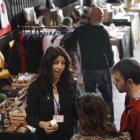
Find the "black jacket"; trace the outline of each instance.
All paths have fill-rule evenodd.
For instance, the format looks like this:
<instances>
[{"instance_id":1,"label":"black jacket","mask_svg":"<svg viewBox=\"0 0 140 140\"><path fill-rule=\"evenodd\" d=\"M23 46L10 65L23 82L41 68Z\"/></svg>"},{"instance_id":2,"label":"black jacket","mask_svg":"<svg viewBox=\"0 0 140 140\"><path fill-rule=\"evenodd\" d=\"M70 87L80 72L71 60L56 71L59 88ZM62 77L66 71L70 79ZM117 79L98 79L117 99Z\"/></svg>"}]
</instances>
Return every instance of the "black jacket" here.
<instances>
[{"instance_id":1,"label":"black jacket","mask_svg":"<svg viewBox=\"0 0 140 140\"><path fill-rule=\"evenodd\" d=\"M44 129L38 127L39 122L42 121L49 121L53 119L54 111L53 89L52 85L50 85L47 92L41 91L39 82L38 81L34 81L34 83L33 81L28 89L27 102L27 106L26 111L27 115L26 119L27 123L28 124L32 126L37 128L36 131L36 135L37 139L41 140L44 139L50 139L61 140L65 137L71 137L73 136L74 128L74 120L73 116L75 116L78 120L77 110L76 112L75 103L75 99L77 95L76 94L76 89L71 93L68 91L66 91L62 84L59 81L57 84L57 89L59 94L60 106L60 110L59 114L62 115L64 115L64 123L59 123L59 125L58 130L50 134L46 134L46 133L44 130ZM36 116L37 114L38 116L38 117Z\"/></svg>"},{"instance_id":2,"label":"black jacket","mask_svg":"<svg viewBox=\"0 0 140 140\"><path fill-rule=\"evenodd\" d=\"M9 71L12 75L18 75L19 72L21 72L21 57L19 53L19 49L20 35L18 34L16 34L15 39L15 41L13 46L10 50L10 52L8 60L7 67Z\"/></svg>"},{"instance_id":3,"label":"black jacket","mask_svg":"<svg viewBox=\"0 0 140 140\"><path fill-rule=\"evenodd\" d=\"M81 56L82 60L82 69L85 70L100 70L105 69L109 67L112 67L114 62L113 56L113 52L111 48L110 38L109 37L108 33L104 28L103 26L98 26L90 24L92 23L88 23L83 25L82 25L76 28L72 34L66 41L69 41L66 43L72 42L70 41L78 40L80 45Z\"/></svg>"}]
</instances>

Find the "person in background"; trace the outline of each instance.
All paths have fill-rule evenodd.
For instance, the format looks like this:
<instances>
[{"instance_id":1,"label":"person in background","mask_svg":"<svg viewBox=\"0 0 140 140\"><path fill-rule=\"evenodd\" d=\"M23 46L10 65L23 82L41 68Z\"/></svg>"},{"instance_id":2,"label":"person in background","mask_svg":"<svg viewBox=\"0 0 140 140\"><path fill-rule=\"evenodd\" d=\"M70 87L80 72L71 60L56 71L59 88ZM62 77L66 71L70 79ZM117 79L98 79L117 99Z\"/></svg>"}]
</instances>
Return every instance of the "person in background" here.
<instances>
[{"instance_id":1,"label":"person in background","mask_svg":"<svg viewBox=\"0 0 140 140\"><path fill-rule=\"evenodd\" d=\"M113 66L112 70L111 71L113 78L114 78L113 83L116 87L120 93L122 93L126 92L125 103L125 109L121 117L121 126L120 131L129 131L133 139L134 140L140 140L140 64L135 60L128 58L124 58L126 59L123 59Z\"/></svg>"},{"instance_id":2,"label":"person in background","mask_svg":"<svg viewBox=\"0 0 140 140\"><path fill-rule=\"evenodd\" d=\"M76 76L77 78L80 72L80 67L77 55L78 55L78 50L77 41L73 41L73 42L66 44L68 43L64 41L64 46L63 47L66 51L68 54L70 58L72 63L72 67L73 69L76 73Z\"/></svg>"},{"instance_id":3,"label":"person in background","mask_svg":"<svg viewBox=\"0 0 140 140\"><path fill-rule=\"evenodd\" d=\"M76 105L79 117L80 129L79 134L75 134L71 139L72 140L110 140L131 140L130 134L127 132L122 133L118 133L118 131L114 125L114 124L109 121L108 114L108 108L106 105L106 104L103 99L99 95L91 93L86 94L86 93L76 99Z\"/></svg>"},{"instance_id":4,"label":"person in background","mask_svg":"<svg viewBox=\"0 0 140 140\"><path fill-rule=\"evenodd\" d=\"M28 89L26 114L27 114L26 120L28 125L32 126L36 128L36 139L39 140L69 140L73 135L75 131L74 130L74 117L78 120L78 116L77 111L75 105L75 98L79 96L77 92L77 87L76 83L74 79L76 75L71 66L71 62L69 57L64 49L60 47L49 47L46 52L42 60L39 70L38 76L36 80L31 83ZM54 120L53 119L57 121L58 125L59 126L51 127L51 120Z\"/></svg>"},{"instance_id":5,"label":"person in background","mask_svg":"<svg viewBox=\"0 0 140 140\"><path fill-rule=\"evenodd\" d=\"M63 25L67 26L68 27L72 27L73 21L70 17L64 17L62 24Z\"/></svg>"},{"instance_id":6,"label":"person in background","mask_svg":"<svg viewBox=\"0 0 140 140\"><path fill-rule=\"evenodd\" d=\"M78 39L81 53L81 59L82 65L83 79L85 87L85 92L92 92L97 93L97 85L98 83L98 88L102 94L103 98L105 101L109 109L109 113L111 122L114 122L114 110L113 103L112 86L112 82L110 70L114 63L114 59L113 52L111 47L110 38L108 33L104 28L101 23L101 22L103 15L103 11L101 8L97 7L93 7L91 13L91 19L90 23L87 23L76 28L70 37L65 40L65 42L70 43Z\"/></svg>"},{"instance_id":7,"label":"person in background","mask_svg":"<svg viewBox=\"0 0 140 140\"><path fill-rule=\"evenodd\" d=\"M73 20L69 17L64 17L63 21L60 25L59 23L59 26L62 27L60 31L61 31L61 34L64 34L64 38L63 36L61 43L62 42L60 45L61 47L64 41L69 35L69 33L73 31L73 27L72 29L73 24Z\"/></svg>"},{"instance_id":8,"label":"person in background","mask_svg":"<svg viewBox=\"0 0 140 140\"><path fill-rule=\"evenodd\" d=\"M80 24L84 24L90 22L90 14L93 7L95 7L93 3L93 0L83 0L83 5L81 17L80 22L81 20Z\"/></svg>"},{"instance_id":9,"label":"person in background","mask_svg":"<svg viewBox=\"0 0 140 140\"><path fill-rule=\"evenodd\" d=\"M78 83L78 77L80 73L80 67L79 63L80 63L78 59L78 48L77 41L74 41L68 44L66 43L68 42L64 42L64 44L63 48L65 49L69 56L71 60L73 70L76 72L76 78ZM81 95L82 94L80 88L78 84L78 88L79 90L77 91L81 92L79 94Z\"/></svg>"}]
</instances>

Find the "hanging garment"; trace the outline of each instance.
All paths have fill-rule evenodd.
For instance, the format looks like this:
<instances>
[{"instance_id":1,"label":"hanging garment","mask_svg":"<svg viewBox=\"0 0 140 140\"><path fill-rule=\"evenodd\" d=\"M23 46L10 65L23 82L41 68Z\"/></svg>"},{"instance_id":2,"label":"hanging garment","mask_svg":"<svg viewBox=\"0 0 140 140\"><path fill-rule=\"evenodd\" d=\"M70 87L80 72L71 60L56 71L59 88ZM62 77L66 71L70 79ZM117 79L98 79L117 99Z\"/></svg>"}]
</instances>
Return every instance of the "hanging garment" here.
<instances>
[{"instance_id":1,"label":"hanging garment","mask_svg":"<svg viewBox=\"0 0 140 140\"><path fill-rule=\"evenodd\" d=\"M11 21L13 18L13 9L12 6L13 8L13 3L12 2L14 1L10 0L4 0L6 5L7 12L8 16L8 20Z\"/></svg>"},{"instance_id":2,"label":"hanging garment","mask_svg":"<svg viewBox=\"0 0 140 140\"><path fill-rule=\"evenodd\" d=\"M64 35L59 35L54 41L53 46L60 46L61 39L62 39Z\"/></svg>"},{"instance_id":3,"label":"hanging garment","mask_svg":"<svg viewBox=\"0 0 140 140\"><path fill-rule=\"evenodd\" d=\"M11 21L9 21L9 25L6 27L1 29L0 27L0 37L9 32L11 32Z\"/></svg>"},{"instance_id":4,"label":"hanging garment","mask_svg":"<svg viewBox=\"0 0 140 140\"><path fill-rule=\"evenodd\" d=\"M2 0L0 0L0 16L1 26L2 28L6 28L9 24L7 12L6 6L4 1Z\"/></svg>"},{"instance_id":5,"label":"hanging garment","mask_svg":"<svg viewBox=\"0 0 140 140\"><path fill-rule=\"evenodd\" d=\"M60 45L62 47L63 47L65 39L66 40L69 36L70 38L70 36L72 32L67 32L69 33L65 33L61 40Z\"/></svg>"},{"instance_id":6,"label":"hanging garment","mask_svg":"<svg viewBox=\"0 0 140 140\"><path fill-rule=\"evenodd\" d=\"M33 73L37 73L39 68L40 64L41 61L43 56L42 45L43 35L42 37L38 35L31 35L29 39L29 57L30 63L29 61L30 65L30 71L28 72Z\"/></svg>"},{"instance_id":7,"label":"hanging garment","mask_svg":"<svg viewBox=\"0 0 140 140\"><path fill-rule=\"evenodd\" d=\"M30 71L28 72L33 73L34 71L34 61L35 57L34 59L36 52L35 48L36 44L36 36L31 34L30 38L29 39L29 61L30 59L29 63L30 67Z\"/></svg>"},{"instance_id":8,"label":"hanging garment","mask_svg":"<svg viewBox=\"0 0 140 140\"><path fill-rule=\"evenodd\" d=\"M43 54L42 47L43 36L38 35L36 39L36 47L35 45L36 52L34 58L35 58L34 63L34 72L37 73L38 73L38 72L42 58L43 58Z\"/></svg>"},{"instance_id":9,"label":"hanging garment","mask_svg":"<svg viewBox=\"0 0 140 140\"><path fill-rule=\"evenodd\" d=\"M30 72L30 65L29 52L29 43L30 33L29 35L25 35L23 42L23 44L25 52L26 68L27 72Z\"/></svg>"},{"instance_id":10,"label":"hanging garment","mask_svg":"<svg viewBox=\"0 0 140 140\"><path fill-rule=\"evenodd\" d=\"M46 35L43 39L43 44L44 48L43 46L44 50L44 55L45 53L48 48L48 47L53 46L52 42L51 41L53 37L52 35Z\"/></svg>"},{"instance_id":11,"label":"hanging garment","mask_svg":"<svg viewBox=\"0 0 140 140\"><path fill-rule=\"evenodd\" d=\"M8 60L7 67L9 71L12 75L18 75L19 72L21 72L21 57L19 53L19 49L20 35L18 34L16 34L15 39L15 41L12 48L11 47L9 56Z\"/></svg>"},{"instance_id":12,"label":"hanging garment","mask_svg":"<svg viewBox=\"0 0 140 140\"><path fill-rule=\"evenodd\" d=\"M21 58L21 65L22 73L25 73L26 71L26 65L25 56L25 52L23 44L23 41L25 34L22 34L20 37L19 51Z\"/></svg>"}]
</instances>

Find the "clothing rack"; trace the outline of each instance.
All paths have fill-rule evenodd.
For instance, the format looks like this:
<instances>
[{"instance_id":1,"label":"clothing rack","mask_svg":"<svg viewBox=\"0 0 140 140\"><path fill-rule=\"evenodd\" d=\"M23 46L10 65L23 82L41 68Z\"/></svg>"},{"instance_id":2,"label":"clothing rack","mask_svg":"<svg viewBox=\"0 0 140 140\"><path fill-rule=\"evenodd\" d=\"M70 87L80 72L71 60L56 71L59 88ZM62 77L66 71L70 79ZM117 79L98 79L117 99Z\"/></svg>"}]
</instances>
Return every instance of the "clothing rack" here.
<instances>
[{"instance_id":1,"label":"clothing rack","mask_svg":"<svg viewBox=\"0 0 140 140\"><path fill-rule=\"evenodd\" d=\"M34 25L32 26L19 26L18 24L18 31L22 31L22 33L25 33L26 29L27 30L29 34L30 31L30 33L34 32L35 33L43 33L44 31L44 33L48 31L48 30L45 29L51 29L51 30L55 29L55 32L57 30L59 35L60 33L61 35L60 30L63 29L66 27L58 26L46 26L42 27ZM70 28L65 28L69 30L72 31L73 31L75 27L74 26ZM62 31L65 32L69 32L67 31Z\"/></svg>"},{"instance_id":2,"label":"clothing rack","mask_svg":"<svg viewBox=\"0 0 140 140\"><path fill-rule=\"evenodd\" d=\"M48 28L53 29L51 28L56 29L61 29L65 27L60 26L46 26L42 27L33 25L34 26L30 25L32 26L19 26L18 24L19 29L21 27L23 29L27 29L38 28L39 29ZM67 29L77 28L73 26L72 26L73 27L69 28Z\"/></svg>"},{"instance_id":3,"label":"clothing rack","mask_svg":"<svg viewBox=\"0 0 140 140\"><path fill-rule=\"evenodd\" d=\"M62 27L57 26L55 27L48 26L48 27L30 26L19 26L18 24L19 33L18 37L19 39L19 43L16 44L19 45L19 52L18 50L19 55L17 56L17 60L21 60L19 63L19 68L17 68L16 72L20 72L24 73L26 72L33 73L37 73L43 56L48 48L48 47L53 46L61 46L61 44L63 44L63 41L66 38L62 38L68 35L66 34L64 34L60 31L58 30L64 28ZM9 67L11 70L11 74L13 70L15 72L11 67ZM45 31L40 29L49 29ZM19 29L22 29L23 32L19 32L22 31ZM14 58L8 58L11 60ZM54 29L56 31L51 31ZM24 31L29 30L26 32ZM36 31L34 30L37 29ZM16 49L15 52L16 54ZM11 65L10 62L9 64ZM14 51L13 52L14 54ZM20 68L22 69L19 69Z\"/></svg>"},{"instance_id":4,"label":"clothing rack","mask_svg":"<svg viewBox=\"0 0 140 140\"><path fill-rule=\"evenodd\" d=\"M63 44L65 40L69 35L69 31L68 33L66 29L66 33L63 32L63 27L57 26L54 27L50 26L45 27L33 26L22 26L18 25L18 33L19 33L17 37L17 44L14 45L9 60L9 64L8 68L11 74L14 73L18 74L20 72L24 73L26 72L33 73L37 73L43 56L45 53L48 47L53 46L63 46ZM40 29L46 29L47 33ZM38 32L34 30L39 28L40 32L38 30ZM13 65L15 65L15 64L19 66L15 68ZM15 58L15 54L16 54L19 53L19 55L16 55L16 60ZM19 50L15 49L18 47L16 46L19 46ZM52 32L53 29L58 31ZM28 30L28 32L24 32L26 30ZM13 60L13 59L17 61L16 62L14 61ZM65 32L65 27L64 30ZM69 28L72 29L74 28ZM23 32L21 32L22 30ZM20 60L22 61L19 61Z\"/></svg>"}]
</instances>

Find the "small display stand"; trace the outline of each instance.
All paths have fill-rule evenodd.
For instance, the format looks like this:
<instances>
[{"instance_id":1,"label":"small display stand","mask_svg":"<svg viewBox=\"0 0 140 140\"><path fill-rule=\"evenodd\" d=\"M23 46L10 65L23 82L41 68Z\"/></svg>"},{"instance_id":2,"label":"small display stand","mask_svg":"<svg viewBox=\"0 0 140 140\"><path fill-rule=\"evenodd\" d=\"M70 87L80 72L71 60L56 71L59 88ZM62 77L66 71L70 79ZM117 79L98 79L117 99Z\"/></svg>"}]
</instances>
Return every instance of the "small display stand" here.
<instances>
[{"instance_id":1,"label":"small display stand","mask_svg":"<svg viewBox=\"0 0 140 140\"><path fill-rule=\"evenodd\" d=\"M19 89L20 87L23 88L25 87L27 89L28 88L30 83L25 84L23 83L12 83L12 90L18 87Z\"/></svg>"}]
</instances>

